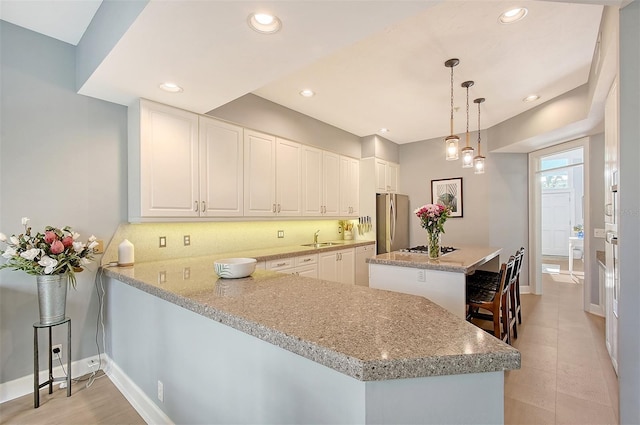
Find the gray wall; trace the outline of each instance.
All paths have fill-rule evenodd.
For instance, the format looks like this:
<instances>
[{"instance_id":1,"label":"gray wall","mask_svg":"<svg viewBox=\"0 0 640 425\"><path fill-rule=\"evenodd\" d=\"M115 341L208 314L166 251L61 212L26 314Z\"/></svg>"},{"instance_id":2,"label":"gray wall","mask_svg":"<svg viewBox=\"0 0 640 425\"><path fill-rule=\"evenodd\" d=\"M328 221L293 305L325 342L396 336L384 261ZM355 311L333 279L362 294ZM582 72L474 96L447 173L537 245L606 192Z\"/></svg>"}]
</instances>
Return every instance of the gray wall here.
<instances>
[{"instance_id":1,"label":"gray wall","mask_svg":"<svg viewBox=\"0 0 640 425\"><path fill-rule=\"evenodd\" d=\"M442 237L442 244L446 246L467 245L487 245L504 248L500 258L507 258L519 248L528 246L527 154L486 154L486 173L482 175L475 175L473 169L462 169L460 161L447 162L444 158L444 142L441 138L400 145L400 183L403 193L409 194L411 211L426 203L431 203L431 180L463 177L463 218L450 218L445 225L445 233ZM426 243L426 233L420 226L419 221L412 214L410 222L410 242L412 246ZM528 285L528 268L525 262L521 277L521 284Z\"/></svg>"},{"instance_id":2,"label":"gray wall","mask_svg":"<svg viewBox=\"0 0 640 425\"><path fill-rule=\"evenodd\" d=\"M206 113L211 116L238 124L244 127L267 133L301 143L317 147L355 158L361 158L361 142L358 136L262 98L252 94L248 94Z\"/></svg>"},{"instance_id":3,"label":"gray wall","mask_svg":"<svg viewBox=\"0 0 640 425\"><path fill-rule=\"evenodd\" d=\"M640 361L640 339L638 330L640 325L640 283L640 202L640 142L640 124L638 119L640 111L640 50L637 43L640 38L640 1L635 1L621 10L620 19L620 172L619 180L620 204L619 240L620 258L619 335L619 358L620 423L629 424L640 424Z\"/></svg>"},{"instance_id":4,"label":"gray wall","mask_svg":"<svg viewBox=\"0 0 640 425\"><path fill-rule=\"evenodd\" d=\"M396 163L399 163L399 145L385 138L378 135L370 135L362 138L362 158L375 157Z\"/></svg>"},{"instance_id":5,"label":"gray wall","mask_svg":"<svg viewBox=\"0 0 640 425\"><path fill-rule=\"evenodd\" d=\"M601 303L604 307L604 300L600 300L599 294L598 265L596 257L596 251L604 251L605 247L605 243L603 238L595 238L593 233L595 228L604 229L604 139L604 133L589 137L589 167L590 177L589 181L590 199L590 204L588 207L590 211L590 220L591 228L584 231L589 232L591 236L590 243L590 252L585 254L585 261L591 261L591 302L597 305Z\"/></svg>"},{"instance_id":6,"label":"gray wall","mask_svg":"<svg viewBox=\"0 0 640 425\"><path fill-rule=\"evenodd\" d=\"M22 232L21 217L30 217L33 229L42 229L47 225L61 226L70 225L86 239L92 234L107 241L122 220L126 220L126 107L75 94L75 47L0 20L1 81L0 108L1 145L0 150L0 231L9 235ZM0 384L33 373L33 336L32 324L38 320L38 308L35 278L18 271L2 270L0 277ZM77 275L78 290L68 292L67 315L72 318L72 358L78 359L96 355L95 326L98 308L94 286L96 263ZM66 333L55 332L60 341L65 341ZM47 362L41 362L42 370Z\"/></svg>"}]
</instances>

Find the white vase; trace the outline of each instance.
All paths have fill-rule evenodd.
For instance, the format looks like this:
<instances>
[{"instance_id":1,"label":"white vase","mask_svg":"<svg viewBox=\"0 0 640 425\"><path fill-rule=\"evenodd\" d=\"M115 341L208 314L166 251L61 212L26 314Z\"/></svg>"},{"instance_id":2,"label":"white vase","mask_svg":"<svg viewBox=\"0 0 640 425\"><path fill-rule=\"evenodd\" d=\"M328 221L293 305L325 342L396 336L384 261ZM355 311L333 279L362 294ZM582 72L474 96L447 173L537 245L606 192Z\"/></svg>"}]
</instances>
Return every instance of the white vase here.
<instances>
[{"instance_id":1,"label":"white vase","mask_svg":"<svg viewBox=\"0 0 640 425\"><path fill-rule=\"evenodd\" d=\"M40 319L40 324L46 325L56 323L65 319L67 290L69 276L65 274L56 274L54 275L40 275L36 276L37 280L38 296Z\"/></svg>"}]
</instances>

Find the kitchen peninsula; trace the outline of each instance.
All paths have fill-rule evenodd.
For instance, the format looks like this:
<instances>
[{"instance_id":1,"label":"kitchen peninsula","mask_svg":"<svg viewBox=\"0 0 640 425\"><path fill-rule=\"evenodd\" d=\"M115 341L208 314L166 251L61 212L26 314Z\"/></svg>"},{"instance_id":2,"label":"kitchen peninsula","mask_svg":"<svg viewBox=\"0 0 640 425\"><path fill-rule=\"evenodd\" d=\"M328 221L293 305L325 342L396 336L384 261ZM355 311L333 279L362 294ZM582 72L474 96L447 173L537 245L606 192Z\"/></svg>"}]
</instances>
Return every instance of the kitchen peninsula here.
<instances>
[{"instance_id":1,"label":"kitchen peninsula","mask_svg":"<svg viewBox=\"0 0 640 425\"><path fill-rule=\"evenodd\" d=\"M427 254L394 251L386 254L381 254L366 260L369 264L369 287L425 297L463 319L465 318L466 302L466 276L481 268L486 270L495 271L499 270L499 260L500 248L472 246L459 246L455 251L442 255L436 260L429 259Z\"/></svg>"},{"instance_id":2,"label":"kitchen peninsula","mask_svg":"<svg viewBox=\"0 0 640 425\"><path fill-rule=\"evenodd\" d=\"M503 371L520 368L519 352L422 297L261 270L244 279L217 279L211 264L220 255L138 263L132 268L103 268L107 293L107 351L114 369L140 391L165 419L177 423L498 423L503 422ZM156 401L158 380L162 382L164 402Z\"/></svg>"}]
</instances>

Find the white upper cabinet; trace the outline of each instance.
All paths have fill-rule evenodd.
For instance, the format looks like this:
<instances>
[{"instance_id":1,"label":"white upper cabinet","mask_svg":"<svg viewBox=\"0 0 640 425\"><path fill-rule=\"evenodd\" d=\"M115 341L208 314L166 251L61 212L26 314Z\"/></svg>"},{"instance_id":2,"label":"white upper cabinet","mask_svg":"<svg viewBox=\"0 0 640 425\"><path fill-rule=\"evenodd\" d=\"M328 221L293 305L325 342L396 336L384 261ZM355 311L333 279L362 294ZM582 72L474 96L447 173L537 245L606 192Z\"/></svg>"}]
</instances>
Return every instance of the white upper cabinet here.
<instances>
[{"instance_id":1,"label":"white upper cabinet","mask_svg":"<svg viewBox=\"0 0 640 425\"><path fill-rule=\"evenodd\" d=\"M143 218L166 217L199 217L199 170L198 147L198 115L189 112L143 100L129 107L129 219L134 222Z\"/></svg>"},{"instance_id":2,"label":"white upper cabinet","mask_svg":"<svg viewBox=\"0 0 640 425\"><path fill-rule=\"evenodd\" d=\"M302 147L298 143L283 139L277 138L276 145L276 214L282 216L302 216L302 179L301 156Z\"/></svg>"},{"instance_id":3,"label":"white upper cabinet","mask_svg":"<svg viewBox=\"0 0 640 425\"><path fill-rule=\"evenodd\" d=\"M200 215L205 216L243 216L243 128L216 120L211 118L199 116L199 129L200 184Z\"/></svg>"},{"instance_id":4,"label":"white upper cabinet","mask_svg":"<svg viewBox=\"0 0 640 425\"><path fill-rule=\"evenodd\" d=\"M301 148L300 144L255 131L245 130L244 193L244 216L302 216L302 188Z\"/></svg>"},{"instance_id":5,"label":"white upper cabinet","mask_svg":"<svg viewBox=\"0 0 640 425\"><path fill-rule=\"evenodd\" d=\"M323 201L322 216L339 216L340 200L340 155L331 152L323 151Z\"/></svg>"},{"instance_id":6,"label":"white upper cabinet","mask_svg":"<svg viewBox=\"0 0 640 425\"><path fill-rule=\"evenodd\" d=\"M398 191L398 178L399 166L398 164L381 159L375 157L375 171L376 193L394 193Z\"/></svg>"},{"instance_id":7,"label":"white upper cabinet","mask_svg":"<svg viewBox=\"0 0 640 425\"><path fill-rule=\"evenodd\" d=\"M137 104L129 107L129 216L131 221L138 221L147 218L184 218L214 216L242 216L242 167L243 151L242 128L176 108L141 99Z\"/></svg>"},{"instance_id":8,"label":"white upper cabinet","mask_svg":"<svg viewBox=\"0 0 640 425\"><path fill-rule=\"evenodd\" d=\"M302 214L306 216L321 216L324 204L323 201L323 151L313 147L303 145L301 154L302 156Z\"/></svg>"},{"instance_id":9,"label":"white upper cabinet","mask_svg":"<svg viewBox=\"0 0 640 425\"><path fill-rule=\"evenodd\" d=\"M340 216L358 216L359 212L359 160L348 157L342 156L340 158Z\"/></svg>"},{"instance_id":10,"label":"white upper cabinet","mask_svg":"<svg viewBox=\"0 0 640 425\"><path fill-rule=\"evenodd\" d=\"M245 129L244 136L244 214L247 216L268 216L275 215L276 211L276 200L275 195L276 179L275 168L276 164L275 159L276 151L275 146L276 142L274 136L269 135Z\"/></svg>"}]
</instances>

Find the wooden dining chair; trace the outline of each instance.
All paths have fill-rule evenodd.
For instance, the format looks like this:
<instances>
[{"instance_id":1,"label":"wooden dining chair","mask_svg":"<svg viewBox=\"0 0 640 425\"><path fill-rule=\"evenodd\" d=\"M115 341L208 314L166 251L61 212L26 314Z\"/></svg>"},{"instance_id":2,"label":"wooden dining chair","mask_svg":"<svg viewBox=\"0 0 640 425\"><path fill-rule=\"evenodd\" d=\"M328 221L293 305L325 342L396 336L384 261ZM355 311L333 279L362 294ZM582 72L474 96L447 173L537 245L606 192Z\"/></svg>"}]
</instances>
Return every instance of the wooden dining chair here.
<instances>
[{"instance_id":1,"label":"wooden dining chair","mask_svg":"<svg viewBox=\"0 0 640 425\"><path fill-rule=\"evenodd\" d=\"M520 296L520 274L524 260L525 248L521 247L516 254L516 270L515 272L516 276L516 280L515 284L511 288L511 295L510 295L513 311L514 316L517 315L518 324L522 324L522 312ZM517 332L515 336L517 339Z\"/></svg>"},{"instance_id":2,"label":"wooden dining chair","mask_svg":"<svg viewBox=\"0 0 640 425\"><path fill-rule=\"evenodd\" d=\"M511 343L510 331L512 324L509 313L509 297L510 285L515 274L515 259L512 255L507 262L502 264L499 273L498 285L495 289L489 288L484 288L480 285L467 287L467 320L471 322L476 319L493 322L493 330L483 329L509 344Z\"/></svg>"}]
</instances>

